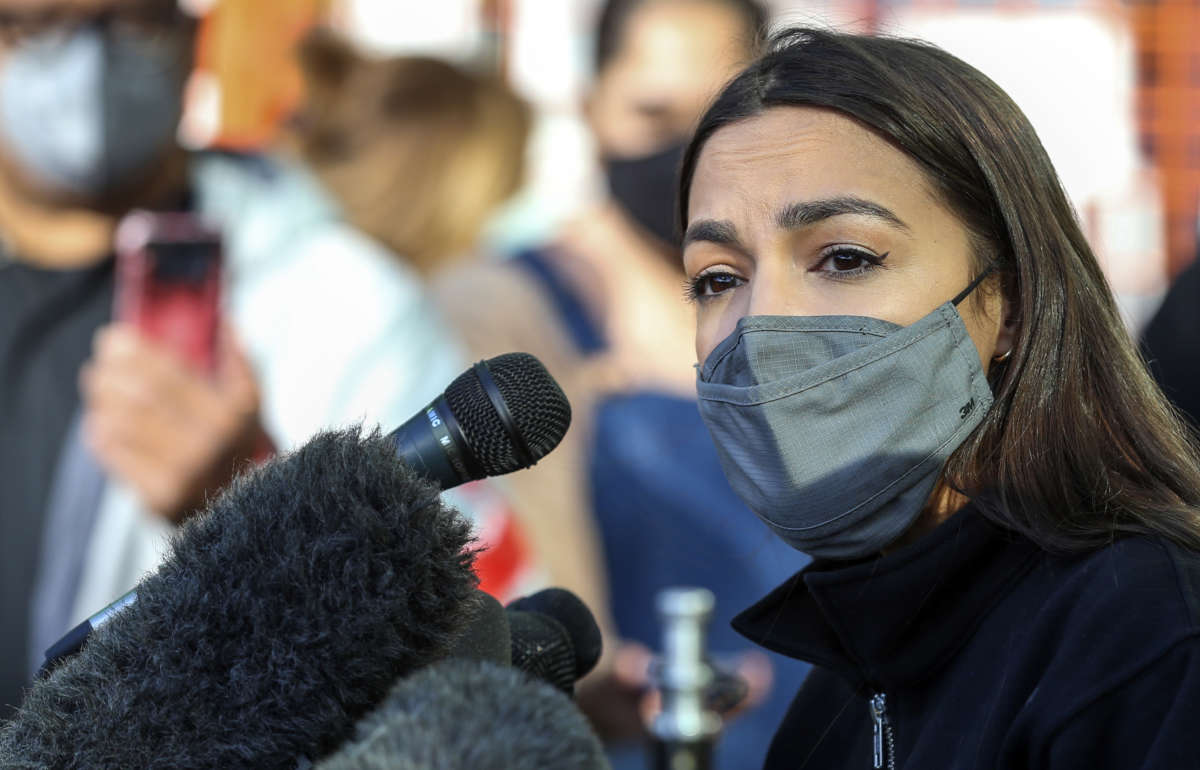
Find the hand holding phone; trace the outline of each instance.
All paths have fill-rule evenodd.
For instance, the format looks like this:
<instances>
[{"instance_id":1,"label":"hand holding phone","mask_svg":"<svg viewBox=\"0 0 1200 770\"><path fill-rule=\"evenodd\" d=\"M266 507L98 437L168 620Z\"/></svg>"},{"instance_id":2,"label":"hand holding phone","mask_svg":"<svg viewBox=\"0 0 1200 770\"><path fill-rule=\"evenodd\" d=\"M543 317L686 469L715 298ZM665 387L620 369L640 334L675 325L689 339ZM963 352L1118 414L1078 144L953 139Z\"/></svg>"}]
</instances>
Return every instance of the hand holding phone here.
<instances>
[{"instance_id":1,"label":"hand holding phone","mask_svg":"<svg viewBox=\"0 0 1200 770\"><path fill-rule=\"evenodd\" d=\"M105 471L132 487L150 510L171 521L181 521L225 485L248 460L260 457L270 445L259 419L259 395L254 372L231 331L220 324L220 236L191 215L135 212L121 222L117 234L116 322L96 332L91 357L80 374L85 436Z\"/></svg>"},{"instance_id":2,"label":"hand holding phone","mask_svg":"<svg viewBox=\"0 0 1200 770\"><path fill-rule=\"evenodd\" d=\"M128 324L116 323L101 329L95 337L92 357L84 366L80 378L86 440L105 470L131 487L149 510L170 521L180 522L228 483L250 460L259 459L270 444L260 423L258 387L249 361L229 333L222 334L214 377L206 376Z\"/></svg>"},{"instance_id":3,"label":"hand holding phone","mask_svg":"<svg viewBox=\"0 0 1200 770\"><path fill-rule=\"evenodd\" d=\"M117 261L116 300L115 315L118 320L131 324L147 337L172 350L197 369L210 375L215 367L221 286L222 245L219 232L191 213L183 212L166 213L137 210L126 216L118 226L115 238Z\"/></svg>"}]
</instances>

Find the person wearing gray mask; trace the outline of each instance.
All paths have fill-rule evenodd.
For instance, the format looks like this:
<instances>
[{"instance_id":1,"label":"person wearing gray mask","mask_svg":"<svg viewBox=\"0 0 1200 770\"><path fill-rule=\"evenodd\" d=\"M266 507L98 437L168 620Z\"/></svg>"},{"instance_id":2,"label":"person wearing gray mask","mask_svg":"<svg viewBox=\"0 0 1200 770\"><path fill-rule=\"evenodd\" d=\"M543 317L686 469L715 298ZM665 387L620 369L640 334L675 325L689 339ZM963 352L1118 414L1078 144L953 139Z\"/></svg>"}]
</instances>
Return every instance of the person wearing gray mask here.
<instances>
[{"instance_id":1,"label":"person wearing gray mask","mask_svg":"<svg viewBox=\"0 0 1200 770\"><path fill-rule=\"evenodd\" d=\"M634 706L649 686L649 651L660 643L661 630L653 599L656 591L678 585L700 585L714 592L716 603L709 648L734 664L751 686L745 712L727 722L713 761L718 770L743 768L758 763L779 714L808 669L803 663L764 656L728 628L733 612L806 562L808 558L771 539L756 524L721 475L698 412L692 373L693 310L678 300L682 279L675 188L682 150L694 125L717 90L756 54L767 33L769 3L752 0L607 0L595 4L594 75L584 94L583 115L595 146L596 169L607 194L585 206L543 239L503 260L481 261L443 276L437 285L446 311L481 358L512 348L536 354L562 384L575 409L575 421L562 446L533 472L510 482L516 499L529 516L535 551L556 554L555 572L592 605L606 634L606 656L580 691L585 710L609 746L615 768L642 768L647 760L640 742L645 729Z\"/></svg>"},{"instance_id":2,"label":"person wearing gray mask","mask_svg":"<svg viewBox=\"0 0 1200 770\"><path fill-rule=\"evenodd\" d=\"M179 169L182 152L174 140L182 108L182 91L190 67L193 23L171 2L140 2L99 4L75 3L46 4L45 8L13 3L14 9L0 8L0 27L7 45L0 77L0 138L4 170L21 188L58 202L114 208L159 197L144 188L180 186L162 182L162 166Z\"/></svg>"},{"instance_id":3,"label":"person wearing gray mask","mask_svg":"<svg viewBox=\"0 0 1200 770\"><path fill-rule=\"evenodd\" d=\"M35 181L82 198L103 195L144 174L153 162L162 158L172 147L181 108L182 84L186 75L185 59L179 55L178 42L138 33L119 25L94 22L63 30L50 30L34 35L11 52L0 75L0 134L12 153Z\"/></svg>"},{"instance_id":4,"label":"person wearing gray mask","mask_svg":"<svg viewBox=\"0 0 1200 770\"><path fill-rule=\"evenodd\" d=\"M459 347L426 302L418 279L387 250L348 225L316 179L283 160L260 154L190 152L176 141L186 81L192 70L197 23L175 0L0 0L0 629L0 721L15 707L49 645L156 567L172 531L269 445L293 446L323 427L362 421L397 425L430 400L463 366ZM212 372L200 372L175 350L113 316L117 282L113 238L119 222L133 209L187 216L221 232L223 273Z\"/></svg>"},{"instance_id":5,"label":"person wearing gray mask","mask_svg":"<svg viewBox=\"0 0 1200 770\"><path fill-rule=\"evenodd\" d=\"M815 561L734 620L736 630L767 648L815 664L768 750L766 768L1105 768L1198 766L1193 730L1200 703L1200 451L1150 378L1121 322L1115 302L1036 134L1014 103L984 75L939 49L919 42L799 29L780 32L769 51L726 86L706 113L684 155L680 189L685 268L697 313L697 389L701 412L734 490L777 537Z\"/></svg>"},{"instance_id":6,"label":"person wearing gray mask","mask_svg":"<svg viewBox=\"0 0 1200 770\"><path fill-rule=\"evenodd\" d=\"M187 193L188 155L174 142L185 78L190 68L194 22L183 15L174 2L24 2L0 1L0 369L0 584L0 624L6 629L0 640L0 716L19 701L21 684L28 681L35 587L48 541L86 543L88 525L80 523L46 538L44 531L60 458L77 435L81 401L77 376L90 352L93 336L111 320L114 286L112 239L118 217L133 207L174 208ZM231 398L218 412L231 415L251 401ZM72 489L90 487L76 474L67 474Z\"/></svg>"}]
</instances>

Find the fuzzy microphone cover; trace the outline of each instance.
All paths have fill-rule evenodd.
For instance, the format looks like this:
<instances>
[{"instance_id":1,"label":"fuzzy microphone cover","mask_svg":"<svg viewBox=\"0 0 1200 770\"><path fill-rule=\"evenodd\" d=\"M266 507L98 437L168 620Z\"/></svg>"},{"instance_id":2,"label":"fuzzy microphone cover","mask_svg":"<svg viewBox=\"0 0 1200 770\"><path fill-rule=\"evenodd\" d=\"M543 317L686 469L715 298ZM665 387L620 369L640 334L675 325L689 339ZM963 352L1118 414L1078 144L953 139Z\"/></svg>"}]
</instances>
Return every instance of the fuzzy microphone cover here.
<instances>
[{"instance_id":1,"label":"fuzzy microphone cover","mask_svg":"<svg viewBox=\"0 0 1200 770\"><path fill-rule=\"evenodd\" d=\"M397 678L444 656L465 623L476 582L469 523L440 502L438 489L402 465L381 435L350 430L319 435L301 448L242 477L178 532L166 563L138 586L138 601L95 632L81 651L31 688L13 721L0 728L0 767L13 768L295 768L299 758L319 759L352 734L355 722L382 699Z\"/></svg>"},{"instance_id":2,"label":"fuzzy microphone cover","mask_svg":"<svg viewBox=\"0 0 1200 770\"><path fill-rule=\"evenodd\" d=\"M398 682L379 707L360 722L354 738L317 765L317 770L605 770L610 767L598 738L570 697L549 684L518 670L486 661L448 660L435 664Z\"/></svg>"}]
</instances>

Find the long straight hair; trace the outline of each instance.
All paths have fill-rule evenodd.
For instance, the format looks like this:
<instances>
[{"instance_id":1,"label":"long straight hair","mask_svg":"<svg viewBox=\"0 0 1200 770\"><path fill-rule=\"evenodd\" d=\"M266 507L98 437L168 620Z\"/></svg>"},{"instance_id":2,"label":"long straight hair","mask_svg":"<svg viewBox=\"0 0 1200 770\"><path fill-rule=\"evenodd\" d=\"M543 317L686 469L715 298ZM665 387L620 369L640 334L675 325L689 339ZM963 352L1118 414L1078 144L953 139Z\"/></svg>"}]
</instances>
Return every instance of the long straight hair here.
<instances>
[{"instance_id":1,"label":"long straight hair","mask_svg":"<svg viewBox=\"0 0 1200 770\"><path fill-rule=\"evenodd\" d=\"M992 366L990 377L996 401L982 423L948 461L942 476L949 485L975 497L991 519L1053 551L1088 551L1126 534L1159 534L1191 548L1200 548L1200 466L1195 441L1152 380L1120 318L1113 296L1035 131L1013 101L986 76L942 50L920 42L800 28L778 33L766 54L725 87L701 121L683 159L679 213L686 224L692 176L705 142L720 128L778 106L812 106L836 110L867 126L917 162L944 203L958 216L971 235L975 274L994 263L997 275L988 288L1004 292L1019 325L1011 358Z\"/></svg>"}]
</instances>

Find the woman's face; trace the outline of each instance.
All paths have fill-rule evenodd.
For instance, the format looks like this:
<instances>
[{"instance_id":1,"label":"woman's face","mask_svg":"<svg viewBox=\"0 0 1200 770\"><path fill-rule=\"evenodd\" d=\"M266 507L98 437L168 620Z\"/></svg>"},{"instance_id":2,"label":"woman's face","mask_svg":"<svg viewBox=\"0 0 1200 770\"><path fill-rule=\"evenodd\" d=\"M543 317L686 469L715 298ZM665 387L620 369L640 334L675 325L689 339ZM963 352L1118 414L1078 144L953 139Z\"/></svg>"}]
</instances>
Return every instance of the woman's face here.
<instances>
[{"instance_id":1,"label":"woman's face","mask_svg":"<svg viewBox=\"0 0 1200 770\"><path fill-rule=\"evenodd\" d=\"M697 302L696 352L700 363L732 331L740 317L751 315L853 315L874 317L906 327L961 292L974 276L967 230L947 207L938 201L915 162L872 132L835 111L802 107L777 107L717 130L707 141L698 160L691 186L683 263ZM1003 323L1007 311L998 291L988 291L957 306L986 371L993 355L1002 354L1011 346L1011 326Z\"/></svg>"}]
</instances>

